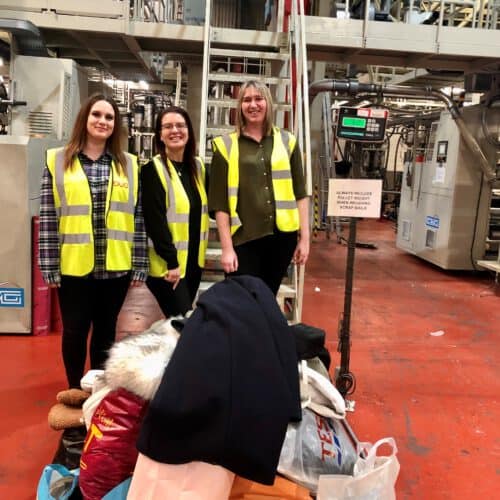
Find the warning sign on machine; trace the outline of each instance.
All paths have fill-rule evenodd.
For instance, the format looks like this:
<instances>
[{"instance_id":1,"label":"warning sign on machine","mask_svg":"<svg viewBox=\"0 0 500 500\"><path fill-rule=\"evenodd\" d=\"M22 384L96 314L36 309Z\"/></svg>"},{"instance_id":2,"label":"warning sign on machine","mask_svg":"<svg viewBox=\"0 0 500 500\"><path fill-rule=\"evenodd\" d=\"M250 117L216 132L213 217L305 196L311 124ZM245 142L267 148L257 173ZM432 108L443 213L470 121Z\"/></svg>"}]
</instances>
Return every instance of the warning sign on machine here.
<instances>
[{"instance_id":1,"label":"warning sign on machine","mask_svg":"<svg viewBox=\"0 0 500 500\"><path fill-rule=\"evenodd\" d=\"M371 218L379 218L381 209L382 180L376 179L329 179L328 216Z\"/></svg>"}]
</instances>

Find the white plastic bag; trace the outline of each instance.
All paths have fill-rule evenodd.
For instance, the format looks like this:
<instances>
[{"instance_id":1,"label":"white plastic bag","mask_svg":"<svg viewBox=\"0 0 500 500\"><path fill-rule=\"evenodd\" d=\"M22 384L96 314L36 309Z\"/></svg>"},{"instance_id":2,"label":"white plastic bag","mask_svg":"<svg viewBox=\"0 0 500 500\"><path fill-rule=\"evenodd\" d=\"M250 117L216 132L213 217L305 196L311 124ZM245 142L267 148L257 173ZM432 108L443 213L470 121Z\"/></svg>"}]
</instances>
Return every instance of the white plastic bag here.
<instances>
[{"instance_id":1,"label":"white plastic bag","mask_svg":"<svg viewBox=\"0 0 500 500\"><path fill-rule=\"evenodd\" d=\"M331 419L318 415L308 408L302 410L302 421L289 424L279 459L278 470L282 475L307 488L312 492L316 492L320 475L325 474L351 474L357 458L356 450L340 420Z\"/></svg>"},{"instance_id":2,"label":"white plastic bag","mask_svg":"<svg viewBox=\"0 0 500 500\"><path fill-rule=\"evenodd\" d=\"M396 456L397 450L396 444L393 438L385 438L378 441L373 445L369 443L359 443L358 448L359 455L365 452L365 458L359 457L354 466L353 475L349 476L341 475L324 475L320 476L318 484L317 500L395 500L395 485L399 472L400 466ZM377 449L384 444L388 444L393 449L390 456L377 456Z\"/></svg>"},{"instance_id":3,"label":"white plastic bag","mask_svg":"<svg viewBox=\"0 0 500 500\"><path fill-rule=\"evenodd\" d=\"M307 365L307 361L304 360L299 363L300 385L301 401L302 408L309 408L321 416L336 419L343 419L346 415L346 408L344 399L330 380Z\"/></svg>"}]
</instances>

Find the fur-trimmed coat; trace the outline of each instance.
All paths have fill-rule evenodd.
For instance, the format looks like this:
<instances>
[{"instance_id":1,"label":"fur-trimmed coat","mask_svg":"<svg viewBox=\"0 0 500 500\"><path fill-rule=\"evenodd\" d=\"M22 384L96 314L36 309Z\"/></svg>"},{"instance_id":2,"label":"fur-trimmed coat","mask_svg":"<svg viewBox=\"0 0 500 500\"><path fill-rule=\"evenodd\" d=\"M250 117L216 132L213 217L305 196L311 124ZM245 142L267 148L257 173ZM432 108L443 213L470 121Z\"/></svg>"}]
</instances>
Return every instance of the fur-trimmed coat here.
<instances>
[{"instance_id":1,"label":"fur-trimmed coat","mask_svg":"<svg viewBox=\"0 0 500 500\"><path fill-rule=\"evenodd\" d=\"M93 407L96 411L88 411L88 432L80 463L80 488L85 500L99 500L115 486L132 475L137 458L137 450L135 445L140 427L149 402L156 392L166 367L176 346L179 335L173 328L168 320L156 323L144 333L130 336L114 344L110 351L104 373L105 387L94 395Z\"/></svg>"}]
</instances>

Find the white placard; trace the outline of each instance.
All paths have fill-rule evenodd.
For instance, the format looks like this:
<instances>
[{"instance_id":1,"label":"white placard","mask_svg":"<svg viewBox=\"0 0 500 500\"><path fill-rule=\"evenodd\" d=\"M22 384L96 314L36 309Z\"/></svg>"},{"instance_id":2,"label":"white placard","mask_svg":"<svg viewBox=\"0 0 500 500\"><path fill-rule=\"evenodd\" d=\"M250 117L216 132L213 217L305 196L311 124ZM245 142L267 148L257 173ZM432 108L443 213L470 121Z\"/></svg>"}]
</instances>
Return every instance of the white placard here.
<instances>
[{"instance_id":1,"label":"white placard","mask_svg":"<svg viewBox=\"0 0 500 500\"><path fill-rule=\"evenodd\" d=\"M440 164L438 164L435 170L435 174L432 182L435 184L437 183L442 184L445 182L446 172L446 168Z\"/></svg>"},{"instance_id":2,"label":"white placard","mask_svg":"<svg viewBox=\"0 0 500 500\"><path fill-rule=\"evenodd\" d=\"M380 218L381 207L382 180L372 179L329 179L328 216L336 216L368 218Z\"/></svg>"}]
</instances>

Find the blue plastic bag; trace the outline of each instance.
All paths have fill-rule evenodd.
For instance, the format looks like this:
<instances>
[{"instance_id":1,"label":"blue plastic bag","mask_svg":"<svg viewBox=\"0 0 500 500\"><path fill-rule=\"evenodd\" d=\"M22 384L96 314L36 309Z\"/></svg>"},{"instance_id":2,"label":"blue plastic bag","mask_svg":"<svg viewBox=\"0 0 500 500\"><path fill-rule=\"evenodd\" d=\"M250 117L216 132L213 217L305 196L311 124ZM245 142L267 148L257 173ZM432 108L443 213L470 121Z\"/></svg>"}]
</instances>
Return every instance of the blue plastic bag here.
<instances>
[{"instance_id":1,"label":"blue plastic bag","mask_svg":"<svg viewBox=\"0 0 500 500\"><path fill-rule=\"evenodd\" d=\"M102 500L126 500L132 478L130 477L119 484L104 496Z\"/></svg>"},{"instance_id":2,"label":"blue plastic bag","mask_svg":"<svg viewBox=\"0 0 500 500\"><path fill-rule=\"evenodd\" d=\"M37 500L68 500L77 487L79 474L79 468L71 471L61 464L50 464L45 467L39 481L37 491Z\"/></svg>"}]
</instances>

